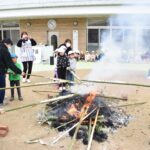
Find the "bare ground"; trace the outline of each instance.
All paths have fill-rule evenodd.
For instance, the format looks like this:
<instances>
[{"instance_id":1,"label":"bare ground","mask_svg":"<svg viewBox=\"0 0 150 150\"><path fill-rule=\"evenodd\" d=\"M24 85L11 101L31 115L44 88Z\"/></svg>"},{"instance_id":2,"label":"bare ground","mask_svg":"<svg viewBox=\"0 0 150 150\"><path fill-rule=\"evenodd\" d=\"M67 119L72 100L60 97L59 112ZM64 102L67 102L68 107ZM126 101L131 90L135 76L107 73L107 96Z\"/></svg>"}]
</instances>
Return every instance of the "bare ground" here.
<instances>
[{"instance_id":1,"label":"bare ground","mask_svg":"<svg viewBox=\"0 0 150 150\"><path fill-rule=\"evenodd\" d=\"M134 120L131 121L128 126L120 129L114 134L109 136L108 141L100 144L94 141L93 140L92 147L93 150L150 150L150 88L135 87L127 86L107 85L103 85L99 84L100 90L103 90L105 95L121 97L119 96L124 95L128 95L129 99L127 102L123 102L120 104L140 102L146 101L147 103L144 105L139 106L135 106L124 108L128 113L134 116ZM44 135L46 140L52 141L56 137L61 133L59 133L53 129L50 129L46 126L42 126L37 123L36 119L37 113L45 106L43 105L37 106L16 111L6 113L0 116L0 123L3 124L8 125L10 130L8 136L4 138L0 138L0 150L50 150L66 150L71 142L71 137L65 137L56 144L52 146L45 146L38 144L28 144L24 143L24 141ZM23 102L16 100L14 102L10 102L5 108L7 109L16 107L36 102L47 98L47 93L35 93L31 90L55 90L55 87L49 86L43 86L41 87L34 87L26 88L22 89L24 100ZM150 85L150 81L145 78L145 75L141 72L134 73L126 74L117 78L117 80L122 80L132 82L137 82L146 84ZM80 142L82 141L77 141L75 145L74 149L83 150L87 148ZM47 81L47 79L37 78L39 77L32 77L32 82L34 83L38 82ZM84 77L90 70L81 70L77 72L80 77ZM37 74L41 74L47 76L53 73L45 72L40 72ZM7 91L7 96L9 97L11 91ZM49 134L46 133L49 131ZM49 94L53 95L52 93Z\"/></svg>"}]
</instances>

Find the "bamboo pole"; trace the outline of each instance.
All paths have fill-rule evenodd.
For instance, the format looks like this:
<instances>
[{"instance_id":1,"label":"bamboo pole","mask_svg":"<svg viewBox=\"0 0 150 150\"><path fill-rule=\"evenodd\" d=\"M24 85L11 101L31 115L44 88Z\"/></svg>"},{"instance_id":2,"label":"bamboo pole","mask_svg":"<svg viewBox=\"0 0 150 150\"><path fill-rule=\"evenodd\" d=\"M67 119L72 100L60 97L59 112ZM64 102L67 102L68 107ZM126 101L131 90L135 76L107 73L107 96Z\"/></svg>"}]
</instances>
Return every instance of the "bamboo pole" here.
<instances>
[{"instance_id":1,"label":"bamboo pole","mask_svg":"<svg viewBox=\"0 0 150 150\"><path fill-rule=\"evenodd\" d=\"M89 126L88 137L88 142L89 142L92 129L92 119L90 118Z\"/></svg>"},{"instance_id":2,"label":"bamboo pole","mask_svg":"<svg viewBox=\"0 0 150 150\"><path fill-rule=\"evenodd\" d=\"M119 107L123 107L136 106L146 104L146 102L141 102L137 103L133 103L127 104L116 106L110 106L115 108Z\"/></svg>"},{"instance_id":3,"label":"bamboo pole","mask_svg":"<svg viewBox=\"0 0 150 150\"><path fill-rule=\"evenodd\" d=\"M22 109L35 106L39 104L40 103L31 103L33 104L29 104L27 105L21 106L14 108L3 110L6 112L12 112L13 111Z\"/></svg>"},{"instance_id":4,"label":"bamboo pole","mask_svg":"<svg viewBox=\"0 0 150 150\"><path fill-rule=\"evenodd\" d=\"M58 129L67 125L77 120L78 119L74 119L61 125L55 128Z\"/></svg>"},{"instance_id":5,"label":"bamboo pole","mask_svg":"<svg viewBox=\"0 0 150 150\"><path fill-rule=\"evenodd\" d=\"M57 78L50 78L50 80L61 82L71 83L76 84L78 83L72 81L63 79Z\"/></svg>"},{"instance_id":6,"label":"bamboo pole","mask_svg":"<svg viewBox=\"0 0 150 150\"><path fill-rule=\"evenodd\" d=\"M80 81L86 82L99 83L103 84L107 84L120 85L131 86L144 87L150 87L150 85L144 84L133 83L119 82L103 81L101 80L82 80Z\"/></svg>"},{"instance_id":7,"label":"bamboo pole","mask_svg":"<svg viewBox=\"0 0 150 150\"><path fill-rule=\"evenodd\" d=\"M43 86L52 84L56 84L56 82L39 82L41 83L36 83L27 85L23 85L19 86L11 87L0 88L0 91L3 90L13 89L18 88L25 88L30 87Z\"/></svg>"},{"instance_id":8,"label":"bamboo pole","mask_svg":"<svg viewBox=\"0 0 150 150\"><path fill-rule=\"evenodd\" d=\"M58 101L70 98L74 96L74 94L69 94L71 95L57 97L55 98L43 100L39 102L34 103L22 106L10 109L5 110L5 112L9 112L22 109L25 108L32 107L38 105L47 103L51 102Z\"/></svg>"},{"instance_id":9,"label":"bamboo pole","mask_svg":"<svg viewBox=\"0 0 150 150\"><path fill-rule=\"evenodd\" d=\"M74 76L74 77L80 81L81 83L81 81L86 82L98 83L107 84L111 84L124 85L133 86L146 87L150 87L150 85L143 84L133 83L117 82L105 81L100 80L102 81L98 80L80 80L80 79L74 72L70 71Z\"/></svg>"},{"instance_id":10,"label":"bamboo pole","mask_svg":"<svg viewBox=\"0 0 150 150\"><path fill-rule=\"evenodd\" d=\"M69 70L72 75L76 78L79 83L81 83L81 81L79 77L74 73L76 72L74 72L70 70Z\"/></svg>"},{"instance_id":11,"label":"bamboo pole","mask_svg":"<svg viewBox=\"0 0 150 150\"><path fill-rule=\"evenodd\" d=\"M62 134L51 143L54 144L56 143L69 132L76 127L79 123L80 122L77 123L74 125L69 129ZM96 108L94 109L81 120L83 121L84 120L96 110Z\"/></svg>"},{"instance_id":12,"label":"bamboo pole","mask_svg":"<svg viewBox=\"0 0 150 150\"><path fill-rule=\"evenodd\" d=\"M88 150L92 149L91 148L91 146L93 138L96 125L98 118L99 113L99 109L98 108L96 115L96 116L92 130L90 138L87 149Z\"/></svg>"},{"instance_id":13,"label":"bamboo pole","mask_svg":"<svg viewBox=\"0 0 150 150\"><path fill-rule=\"evenodd\" d=\"M25 75L30 75L30 76L42 78L49 79L49 77L46 77L42 75L31 74L27 74Z\"/></svg>"},{"instance_id":14,"label":"bamboo pole","mask_svg":"<svg viewBox=\"0 0 150 150\"><path fill-rule=\"evenodd\" d=\"M55 91L43 90L44 91L40 90L42 91L38 90L32 90L32 92L41 93L39 92L44 93L49 93L47 92L56 93L61 93L59 91Z\"/></svg>"},{"instance_id":15,"label":"bamboo pole","mask_svg":"<svg viewBox=\"0 0 150 150\"><path fill-rule=\"evenodd\" d=\"M72 141L69 147L69 150L72 150L75 143L77 134L81 124L83 120L83 119L87 113L88 109L87 107L84 111L83 109L83 112L80 113L82 113L81 117L77 126L74 134L73 137Z\"/></svg>"},{"instance_id":16,"label":"bamboo pole","mask_svg":"<svg viewBox=\"0 0 150 150\"><path fill-rule=\"evenodd\" d=\"M69 129L66 131L52 142L52 144L55 144L56 143L64 136L70 131L76 127L79 123L80 122L77 123ZM134 106L146 104L146 102L143 102L139 103L135 103L122 105L116 106L109 106L113 108L121 107L125 107ZM92 110L88 115L83 118L84 121L90 114L92 114L96 109L96 108ZM100 106L102 107L98 107L101 108L106 107L104 106Z\"/></svg>"},{"instance_id":17,"label":"bamboo pole","mask_svg":"<svg viewBox=\"0 0 150 150\"><path fill-rule=\"evenodd\" d=\"M115 100L122 100L123 101L127 99L119 97L109 96L102 96L98 94L98 96L102 98L106 99L110 100L108 99Z\"/></svg>"}]
</instances>

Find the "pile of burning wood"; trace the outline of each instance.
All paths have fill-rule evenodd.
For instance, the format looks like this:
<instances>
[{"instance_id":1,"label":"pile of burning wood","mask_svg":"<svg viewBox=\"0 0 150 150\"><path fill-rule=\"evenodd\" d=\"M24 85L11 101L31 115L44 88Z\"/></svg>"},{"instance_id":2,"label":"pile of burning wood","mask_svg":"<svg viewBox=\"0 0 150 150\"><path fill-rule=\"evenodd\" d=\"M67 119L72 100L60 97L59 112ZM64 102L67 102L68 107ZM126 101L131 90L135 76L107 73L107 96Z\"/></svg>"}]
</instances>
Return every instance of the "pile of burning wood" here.
<instances>
[{"instance_id":1,"label":"pile of burning wood","mask_svg":"<svg viewBox=\"0 0 150 150\"><path fill-rule=\"evenodd\" d=\"M130 116L125 113L116 103L105 99L100 97L100 96L93 92L87 95L75 95L71 98L66 99L62 101L58 101L47 104L44 113L40 113L38 116L38 120L42 123L46 123L55 128L59 131L67 131L71 137L82 140L84 144L88 144L91 137L91 140L95 140L99 142L104 142L108 137L108 133L115 131L118 128L125 126L129 123L130 117Z\"/></svg>"}]
</instances>

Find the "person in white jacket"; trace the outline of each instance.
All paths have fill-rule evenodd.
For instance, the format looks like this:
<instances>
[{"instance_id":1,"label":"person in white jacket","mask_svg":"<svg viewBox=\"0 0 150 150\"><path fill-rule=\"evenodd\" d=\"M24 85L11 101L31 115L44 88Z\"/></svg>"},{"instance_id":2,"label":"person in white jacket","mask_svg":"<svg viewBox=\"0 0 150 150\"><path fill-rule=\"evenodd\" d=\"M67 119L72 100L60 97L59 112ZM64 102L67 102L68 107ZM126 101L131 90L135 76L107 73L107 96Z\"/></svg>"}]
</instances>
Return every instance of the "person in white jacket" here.
<instances>
[{"instance_id":1,"label":"person in white jacket","mask_svg":"<svg viewBox=\"0 0 150 150\"><path fill-rule=\"evenodd\" d=\"M37 44L35 40L33 38L29 38L28 33L26 32L22 32L21 35L21 39L18 41L17 46L20 47L20 56L19 56L21 61L23 65L23 71L26 75L27 72L27 76L25 75L24 74L22 82L26 82L30 83L31 82L30 79L30 75L32 72L33 61L35 60L34 51L32 47L33 46L35 46Z\"/></svg>"}]
</instances>

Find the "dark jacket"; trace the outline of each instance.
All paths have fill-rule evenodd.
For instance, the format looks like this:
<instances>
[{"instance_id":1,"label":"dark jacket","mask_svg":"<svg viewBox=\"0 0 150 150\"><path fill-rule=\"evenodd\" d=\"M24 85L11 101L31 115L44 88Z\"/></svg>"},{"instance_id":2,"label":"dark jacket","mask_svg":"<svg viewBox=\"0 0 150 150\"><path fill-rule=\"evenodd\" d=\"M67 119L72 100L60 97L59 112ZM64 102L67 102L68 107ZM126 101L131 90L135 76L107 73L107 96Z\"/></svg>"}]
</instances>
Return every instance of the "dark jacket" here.
<instances>
[{"instance_id":1,"label":"dark jacket","mask_svg":"<svg viewBox=\"0 0 150 150\"><path fill-rule=\"evenodd\" d=\"M22 43L25 43L27 41L23 39L20 39L17 44L18 47L22 47ZM32 47L33 46L37 45L36 41L35 40L31 38L30 40L31 42Z\"/></svg>"},{"instance_id":2,"label":"dark jacket","mask_svg":"<svg viewBox=\"0 0 150 150\"><path fill-rule=\"evenodd\" d=\"M57 59L57 68L66 68L70 66L70 63L68 58L65 54L64 56L58 56Z\"/></svg>"},{"instance_id":3,"label":"dark jacket","mask_svg":"<svg viewBox=\"0 0 150 150\"><path fill-rule=\"evenodd\" d=\"M23 72L19 69L18 69L12 61L12 59L9 52L7 47L2 43L0 43L0 74L5 74L6 73L8 68L9 68L14 72L17 74L21 74Z\"/></svg>"},{"instance_id":4,"label":"dark jacket","mask_svg":"<svg viewBox=\"0 0 150 150\"><path fill-rule=\"evenodd\" d=\"M68 55L69 51L73 50L72 49L71 47L67 47L66 44L62 44L58 47L60 48L61 46L65 46L66 48L65 54Z\"/></svg>"}]
</instances>

